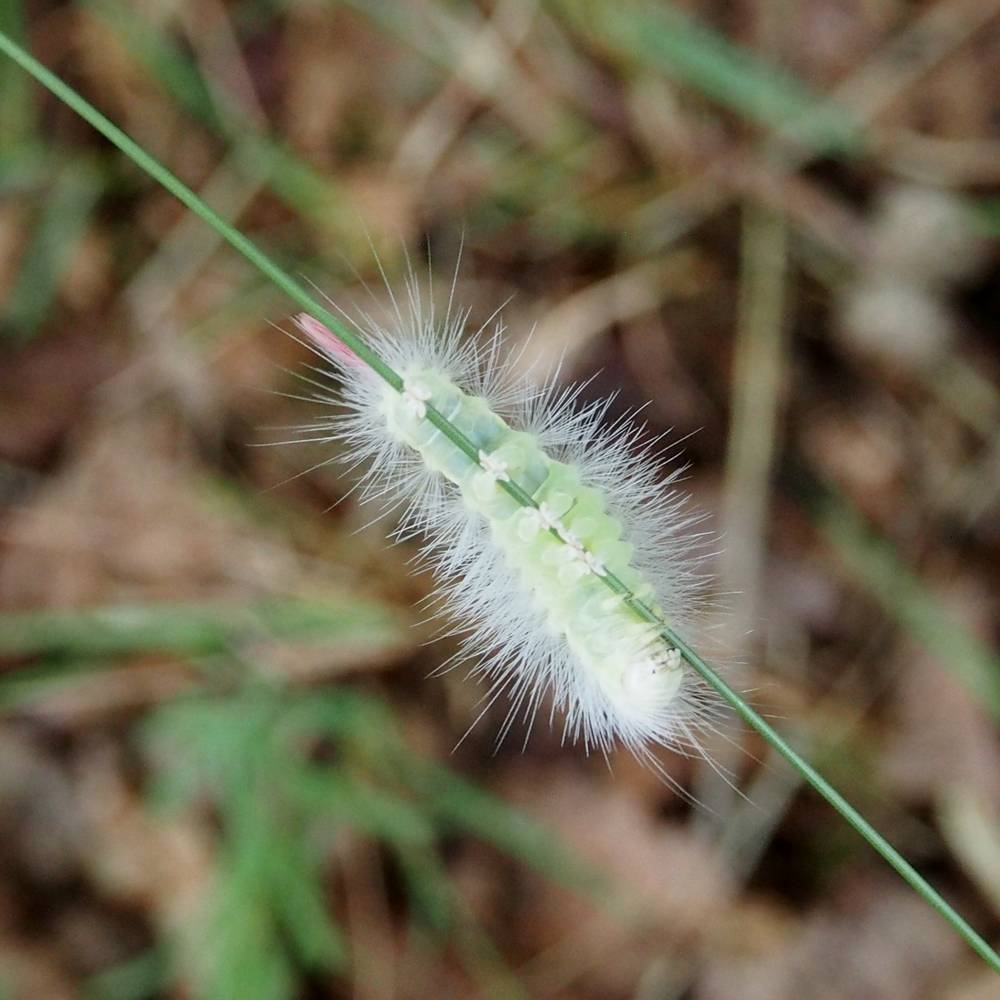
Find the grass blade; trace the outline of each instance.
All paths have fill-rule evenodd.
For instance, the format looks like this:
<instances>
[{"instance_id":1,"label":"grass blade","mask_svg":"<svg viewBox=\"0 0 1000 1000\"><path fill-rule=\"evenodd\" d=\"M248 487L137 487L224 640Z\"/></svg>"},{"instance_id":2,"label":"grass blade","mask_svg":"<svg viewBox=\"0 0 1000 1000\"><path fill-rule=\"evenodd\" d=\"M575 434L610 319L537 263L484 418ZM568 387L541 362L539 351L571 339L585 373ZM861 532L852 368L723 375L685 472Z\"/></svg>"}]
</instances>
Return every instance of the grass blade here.
<instances>
[{"instance_id":1,"label":"grass blade","mask_svg":"<svg viewBox=\"0 0 1000 1000\"><path fill-rule=\"evenodd\" d=\"M77 163L65 166L58 174L50 191L46 194L14 287L5 306L2 320L4 333L8 339L23 342L33 339L48 313L57 295L59 283L71 253L78 241L104 188L104 179L94 165Z\"/></svg>"},{"instance_id":2,"label":"grass blade","mask_svg":"<svg viewBox=\"0 0 1000 1000\"><path fill-rule=\"evenodd\" d=\"M56 655L73 658L85 658L128 655L148 650L184 655L208 655L225 652L237 644L268 639L293 640L391 640L399 631L399 625L379 606L358 601L320 602L287 599L266 601L247 606L205 603L116 605L70 611L44 610L0 615L0 656Z\"/></svg>"}]
</instances>

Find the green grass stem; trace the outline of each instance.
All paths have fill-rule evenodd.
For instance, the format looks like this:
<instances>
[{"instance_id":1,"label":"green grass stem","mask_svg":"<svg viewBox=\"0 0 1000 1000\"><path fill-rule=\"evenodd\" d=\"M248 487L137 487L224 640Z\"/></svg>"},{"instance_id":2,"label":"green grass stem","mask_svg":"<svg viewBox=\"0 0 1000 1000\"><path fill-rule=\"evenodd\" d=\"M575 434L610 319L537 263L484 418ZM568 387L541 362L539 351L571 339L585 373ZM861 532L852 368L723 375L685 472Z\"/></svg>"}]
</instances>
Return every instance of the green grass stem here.
<instances>
[{"instance_id":1,"label":"green grass stem","mask_svg":"<svg viewBox=\"0 0 1000 1000\"><path fill-rule=\"evenodd\" d=\"M0 33L0 49L73 109L210 226L278 286L302 309L325 325L371 369L397 391L403 391L403 379L374 353L355 332L347 327L241 233L212 210L199 197L102 114L4 34ZM990 946L942 897L812 766L805 761L774 729L648 606L634 597L622 581L610 574L603 578L609 587L621 596L640 618L658 627L665 639L678 649L693 669L751 726L922 896L996 972L1000 973L1000 958ZM478 461L478 448L439 412L428 405L427 416L442 433L474 461ZM515 483L501 483L508 493L524 506L537 506L531 496Z\"/></svg>"}]
</instances>

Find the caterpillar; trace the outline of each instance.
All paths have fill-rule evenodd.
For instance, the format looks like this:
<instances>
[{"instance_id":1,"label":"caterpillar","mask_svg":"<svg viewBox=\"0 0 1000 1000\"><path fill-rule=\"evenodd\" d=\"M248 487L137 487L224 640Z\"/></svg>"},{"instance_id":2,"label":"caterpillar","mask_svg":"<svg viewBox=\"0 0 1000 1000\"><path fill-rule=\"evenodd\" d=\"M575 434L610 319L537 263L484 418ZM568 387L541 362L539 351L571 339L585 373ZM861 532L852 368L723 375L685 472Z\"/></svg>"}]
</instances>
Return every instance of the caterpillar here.
<instances>
[{"instance_id":1,"label":"caterpillar","mask_svg":"<svg viewBox=\"0 0 1000 1000\"><path fill-rule=\"evenodd\" d=\"M521 713L528 730L548 697L550 725L561 712L564 738L608 754L617 742L653 764L652 745L697 750L697 734L713 714L702 683L655 624L635 612L633 602L641 601L675 628L690 628L701 585L692 555L694 514L687 512L686 500L672 485L679 472L666 473L648 446L640 445L643 429L629 416L608 424L611 399L583 405L580 386L559 389L555 376L539 387L517 369L517 355L505 354L501 323L485 340L464 337L467 313L449 314L441 325L423 314L416 282L410 279L406 310L393 300L393 323L384 326L365 312L350 320L369 346L402 379L396 387L376 375L315 318L303 313L294 321L324 364L314 371L337 375L340 387L317 397L334 410L301 430L310 440L342 439L351 463L365 468L360 497L402 510L394 536L424 538L423 556L435 569L438 595L463 636L457 659L473 662L472 672L489 683L484 712L503 693L511 702L498 737L502 739ZM461 447L431 417L439 413L473 445Z\"/></svg>"}]
</instances>

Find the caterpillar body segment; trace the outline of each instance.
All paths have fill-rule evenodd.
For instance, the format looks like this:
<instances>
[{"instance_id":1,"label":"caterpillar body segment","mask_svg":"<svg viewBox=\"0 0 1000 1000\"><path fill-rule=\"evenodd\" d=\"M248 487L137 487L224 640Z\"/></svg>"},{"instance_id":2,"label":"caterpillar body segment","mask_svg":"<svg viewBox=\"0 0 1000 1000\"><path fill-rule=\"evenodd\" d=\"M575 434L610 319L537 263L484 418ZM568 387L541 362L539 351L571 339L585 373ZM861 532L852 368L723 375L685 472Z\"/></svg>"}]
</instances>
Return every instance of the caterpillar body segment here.
<instances>
[{"instance_id":1,"label":"caterpillar body segment","mask_svg":"<svg viewBox=\"0 0 1000 1000\"><path fill-rule=\"evenodd\" d=\"M621 538L622 524L607 512L601 492L582 484L577 469L548 456L532 434L512 429L481 397L468 395L432 368L404 371L404 392L385 386L382 406L389 432L419 453L428 467L442 474L460 489L464 504L487 520L492 539L524 587L544 611L551 631L561 635L578 661L578 684L594 685L611 704L608 709L628 715L635 725L652 722L677 697L684 672L678 652L665 646L652 625L639 619L620 597L609 591L601 579L609 570L641 601L653 600L653 588L631 564L632 546ZM480 449L478 465L426 419L429 402ZM500 480L513 480L532 497L538 507L524 507L497 485Z\"/></svg>"}]
</instances>

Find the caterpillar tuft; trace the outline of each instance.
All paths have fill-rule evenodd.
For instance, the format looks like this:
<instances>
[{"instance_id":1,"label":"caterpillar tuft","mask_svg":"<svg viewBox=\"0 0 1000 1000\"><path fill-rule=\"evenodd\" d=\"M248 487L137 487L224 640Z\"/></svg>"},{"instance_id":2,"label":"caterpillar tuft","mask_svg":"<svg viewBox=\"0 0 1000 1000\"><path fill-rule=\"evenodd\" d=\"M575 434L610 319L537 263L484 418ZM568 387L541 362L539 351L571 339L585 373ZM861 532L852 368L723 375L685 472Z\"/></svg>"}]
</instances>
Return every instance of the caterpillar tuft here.
<instances>
[{"instance_id":1,"label":"caterpillar tuft","mask_svg":"<svg viewBox=\"0 0 1000 1000\"><path fill-rule=\"evenodd\" d=\"M457 658L474 662L472 672L489 683L485 711L503 693L511 703L498 737L502 739L520 714L530 726L548 698L551 722L562 712L563 737L608 754L617 742L656 767L652 746L699 751L698 732L712 721L715 702L655 621L636 612L639 601L675 630L690 630L697 615L701 582L691 550L699 537L690 530L699 519L672 484L679 472L665 473L661 461L641 444L642 427L629 417L608 424L610 400L581 404L581 386L560 389L553 378L540 388L516 368L517 358L504 353L502 324L484 339L464 337L466 314L449 314L441 325L423 312L416 282L410 279L405 310L393 299L392 323L384 326L365 313L351 323L401 380L396 386L373 374L329 329L305 313L294 320L324 364L315 370L338 375L339 389L319 396L333 411L301 430L312 439L336 438L346 442L349 462L365 468L361 497L401 511L396 538L421 537L438 582L437 591L463 637Z\"/></svg>"}]
</instances>

